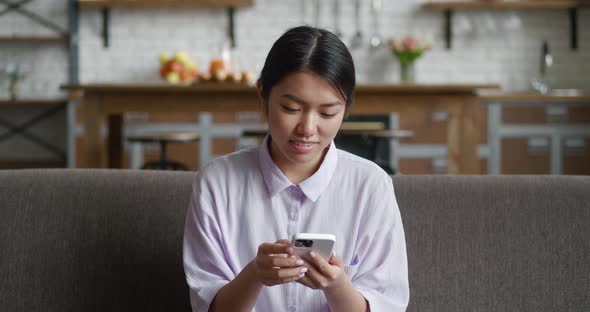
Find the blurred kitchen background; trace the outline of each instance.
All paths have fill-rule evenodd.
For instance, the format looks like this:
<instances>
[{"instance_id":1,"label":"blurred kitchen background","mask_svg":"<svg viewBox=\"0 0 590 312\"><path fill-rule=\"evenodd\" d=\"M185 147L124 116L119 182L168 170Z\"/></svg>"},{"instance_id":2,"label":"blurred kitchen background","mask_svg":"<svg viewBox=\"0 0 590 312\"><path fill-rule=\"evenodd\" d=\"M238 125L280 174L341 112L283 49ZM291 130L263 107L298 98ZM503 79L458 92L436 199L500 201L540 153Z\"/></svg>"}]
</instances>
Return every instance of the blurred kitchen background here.
<instances>
[{"instance_id":1,"label":"blurred kitchen background","mask_svg":"<svg viewBox=\"0 0 590 312\"><path fill-rule=\"evenodd\" d=\"M481 137L477 152L483 173L522 174L590 174L590 9L584 1L523 0L497 9L499 1L430 2L417 0L261 0L241 1L171 0L168 8L148 0L136 0L132 7L118 7L116 3L127 1L0 0L0 168L53 167L81 167L80 156L84 151L84 132L79 99L71 98L59 86L67 84L169 83L160 76L160 56L184 52L195 60L199 72L208 72L211 60L218 58L229 45L234 69L257 76L272 44L286 29L302 24L316 25L340 33L352 52L357 70L357 80L360 85L400 84L400 67L388 45L388 40L412 35L432 41L432 48L415 62L415 83L421 85L496 84L501 88L492 94L481 92ZM125 113L125 136L163 132L200 131L200 142L169 144L167 156L195 170L212 158L257 143L256 139L242 137L236 129L260 129L262 120L259 113L172 114ZM379 162L390 164L403 174L447 173L447 112L422 108L403 113L367 118L382 121L390 128L412 131L412 137L380 147L375 157ZM137 168L160 157L160 146L125 142L123 167ZM494 148L499 153L493 165L489 165L490 147L488 140L490 132L500 145ZM172 8L174 3L193 2L201 5ZM360 30L360 45L353 44L355 34Z\"/></svg>"}]
</instances>

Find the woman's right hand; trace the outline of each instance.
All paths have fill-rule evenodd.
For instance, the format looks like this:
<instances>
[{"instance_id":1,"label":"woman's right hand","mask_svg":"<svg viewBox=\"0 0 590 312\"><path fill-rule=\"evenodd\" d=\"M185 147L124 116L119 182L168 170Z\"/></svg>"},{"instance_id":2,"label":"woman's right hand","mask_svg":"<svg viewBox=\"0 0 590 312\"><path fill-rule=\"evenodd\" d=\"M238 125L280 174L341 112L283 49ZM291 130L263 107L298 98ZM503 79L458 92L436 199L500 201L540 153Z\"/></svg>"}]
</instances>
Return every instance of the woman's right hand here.
<instances>
[{"instance_id":1,"label":"woman's right hand","mask_svg":"<svg viewBox=\"0 0 590 312\"><path fill-rule=\"evenodd\" d=\"M274 243L264 243L259 246L256 258L252 262L254 269L255 275L259 283L268 286L272 286L296 281L304 276L308 269L302 265L305 263L302 260L290 255L291 248L289 240L280 240Z\"/></svg>"}]
</instances>

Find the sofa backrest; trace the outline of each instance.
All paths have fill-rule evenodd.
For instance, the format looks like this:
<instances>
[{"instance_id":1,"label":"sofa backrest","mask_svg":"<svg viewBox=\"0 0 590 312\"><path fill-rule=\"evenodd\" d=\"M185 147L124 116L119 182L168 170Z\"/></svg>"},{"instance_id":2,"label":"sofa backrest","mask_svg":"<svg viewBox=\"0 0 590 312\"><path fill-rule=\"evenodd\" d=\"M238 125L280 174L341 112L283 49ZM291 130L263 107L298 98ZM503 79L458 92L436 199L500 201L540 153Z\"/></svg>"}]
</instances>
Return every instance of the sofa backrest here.
<instances>
[{"instance_id":1,"label":"sofa backrest","mask_svg":"<svg viewBox=\"0 0 590 312\"><path fill-rule=\"evenodd\" d=\"M185 215L190 196L192 173L114 170L18 170L0 172L0 311L189 311L188 291L182 268L182 239ZM535 176L395 176L394 185L405 228L410 273L411 300L408 311L590 311L590 178Z\"/></svg>"},{"instance_id":2,"label":"sofa backrest","mask_svg":"<svg viewBox=\"0 0 590 312\"><path fill-rule=\"evenodd\" d=\"M0 171L0 311L191 311L182 263L182 243L184 220L190 197L192 173L94 170L25 170L21 171Z\"/></svg>"},{"instance_id":3,"label":"sofa backrest","mask_svg":"<svg viewBox=\"0 0 590 312\"><path fill-rule=\"evenodd\" d=\"M567 311L590 311L590 177L552 176L395 176L394 186L404 225L407 244L410 281L410 311L528 311L532 312Z\"/></svg>"}]
</instances>

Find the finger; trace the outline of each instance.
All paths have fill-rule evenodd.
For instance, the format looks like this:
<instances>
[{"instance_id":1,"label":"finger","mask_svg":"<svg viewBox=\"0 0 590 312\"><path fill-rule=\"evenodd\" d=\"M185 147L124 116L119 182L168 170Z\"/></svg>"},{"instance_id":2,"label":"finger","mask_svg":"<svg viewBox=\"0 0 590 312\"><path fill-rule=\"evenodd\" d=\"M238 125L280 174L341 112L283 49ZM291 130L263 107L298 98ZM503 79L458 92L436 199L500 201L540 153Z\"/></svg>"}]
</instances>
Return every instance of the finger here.
<instances>
[{"instance_id":1,"label":"finger","mask_svg":"<svg viewBox=\"0 0 590 312\"><path fill-rule=\"evenodd\" d=\"M288 253L285 249L289 246L279 244L271 243L264 243L259 246L258 253L261 254L265 255L276 254L283 254Z\"/></svg>"},{"instance_id":2,"label":"finger","mask_svg":"<svg viewBox=\"0 0 590 312\"><path fill-rule=\"evenodd\" d=\"M281 284L289 283L291 282L300 280L301 278L305 276L306 275L302 273L300 275L288 278L285 278L281 280L280 281Z\"/></svg>"},{"instance_id":3,"label":"finger","mask_svg":"<svg viewBox=\"0 0 590 312\"><path fill-rule=\"evenodd\" d=\"M305 267L297 267L295 268L290 268L272 269L264 271L263 274L264 277L274 279L281 280L299 276L302 274L304 274L309 270Z\"/></svg>"},{"instance_id":4,"label":"finger","mask_svg":"<svg viewBox=\"0 0 590 312\"><path fill-rule=\"evenodd\" d=\"M279 239L279 240L275 242L275 244L282 245L288 246L287 247L287 249L285 249L286 254L280 254L283 255L286 257L293 253L293 249L291 247L291 243L289 240L283 239Z\"/></svg>"},{"instance_id":5,"label":"finger","mask_svg":"<svg viewBox=\"0 0 590 312\"><path fill-rule=\"evenodd\" d=\"M311 263L315 266L322 275L330 276L333 274L333 270L330 264L322 257L316 253L312 251L309 254L309 255L311 259Z\"/></svg>"},{"instance_id":6,"label":"finger","mask_svg":"<svg viewBox=\"0 0 590 312\"><path fill-rule=\"evenodd\" d=\"M335 265L343 269L344 265L343 261L341 257L333 256L330 259L329 263L332 265Z\"/></svg>"},{"instance_id":7,"label":"finger","mask_svg":"<svg viewBox=\"0 0 590 312\"><path fill-rule=\"evenodd\" d=\"M275 242L276 244L287 245L291 245L291 242L289 240L285 239L281 239Z\"/></svg>"},{"instance_id":8,"label":"finger","mask_svg":"<svg viewBox=\"0 0 590 312\"><path fill-rule=\"evenodd\" d=\"M322 274L316 267L313 263L305 261L305 262L304 266L308 268L308 272L306 273L306 277L308 277L316 288L322 288L321 285L325 284L327 281L327 277Z\"/></svg>"},{"instance_id":9,"label":"finger","mask_svg":"<svg viewBox=\"0 0 590 312\"><path fill-rule=\"evenodd\" d=\"M314 289L318 289L318 288L313 280L309 278L310 277L306 275L297 280L297 282L309 288Z\"/></svg>"},{"instance_id":10,"label":"finger","mask_svg":"<svg viewBox=\"0 0 590 312\"><path fill-rule=\"evenodd\" d=\"M284 284L296 281L298 281L303 277L305 276L305 273L300 273L299 275L281 278L265 278L264 280L266 281L265 285L270 286L275 285Z\"/></svg>"},{"instance_id":11,"label":"finger","mask_svg":"<svg viewBox=\"0 0 590 312\"><path fill-rule=\"evenodd\" d=\"M285 250L287 253L287 255L292 254L291 242L290 241L285 239L282 239L275 242L277 244L288 246Z\"/></svg>"},{"instance_id":12,"label":"finger","mask_svg":"<svg viewBox=\"0 0 590 312\"><path fill-rule=\"evenodd\" d=\"M293 267L302 266L304 265L304 261L300 259L290 257L276 256L269 256L271 257L267 257L270 259L269 266L276 267L284 268L287 267Z\"/></svg>"}]
</instances>

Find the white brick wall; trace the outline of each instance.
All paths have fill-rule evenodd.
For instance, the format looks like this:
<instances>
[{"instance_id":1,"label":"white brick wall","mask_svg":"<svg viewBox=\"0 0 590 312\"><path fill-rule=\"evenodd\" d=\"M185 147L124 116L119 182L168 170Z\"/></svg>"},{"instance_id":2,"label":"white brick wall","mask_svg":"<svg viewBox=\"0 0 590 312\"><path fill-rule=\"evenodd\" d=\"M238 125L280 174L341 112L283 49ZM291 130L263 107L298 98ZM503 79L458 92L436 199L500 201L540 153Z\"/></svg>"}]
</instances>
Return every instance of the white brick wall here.
<instances>
[{"instance_id":1,"label":"white brick wall","mask_svg":"<svg viewBox=\"0 0 590 312\"><path fill-rule=\"evenodd\" d=\"M436 46L417 63L418 80L425 83L466 82L499 83L507 90L527 89L530 79L538 73L541 43L543 39L548 39L555 61L549 76L556 86L565 87L587 88L590 80L583 69L590 69L590 32L590 10L581 10L579 18L579 50L571 51L569 47L569 24L566 11L542 11L457 12L455 23L467 20L471 25L471 29L456 33L451 51L444 50L442 13L420 10L420 0L384 1L381 23L381 33L386 36L432 32ZM97 11L86 11L82 14L81 75L82 82L111 81L157 81L157 57L159 53L186 50L196 57L202 69L206 69L208 62L215 54L224 39L227 16L225 10L130 10L116 9L112 16L112 48L102 49L100 34L100 17ZM304 21L313 22L312 1L308 0L308 12L304 18L301 14L300 1L257 0L254 7L238 9L236 14L237 58L242 68L258 72L272 43L283 31ZM396 83L398 75L397 65L388 50L371 51L368 46L352 51L358 68L358 79L360 83L377 82ZM344 0L342 4L341 26L347 39L354 33L353 0ZM332 1L321 1L320 27L333 28ZM361 20L367 42L372 30L369 6L370 1L364 1ZM521 21L518 29L510 28L511 17Z\"/></svg>"},{"instance_id":2,"label":"white brick wall","mask_svg":"<svg viewBox=\"0 0 590 312\"><path fill-rule=\"evenodd\" d=\"M508 90L527 88L531 77L537 74L541 41L547 38L555 58L555 64L551 70L551 78L557 86L588 88L590 78L585 74L590 68L590 9L579 10L579 48L576 52L569 49L569 24L566 11L549 11L545 10L521 11L457 12L455 20L456 34L451 51L445 51L442 28L443 20L442 13L419 9L422 1L414 0L395 1L384 0L381 21L381 33L385 36L431 32L435 39L435 47L416 64L418 80L425 83L464 82L499 83ZM225 34L227 16L225 10L207 9L172 10L162 9L113 9L111 17L111 48L103 48L101 38L101 18L98 10L86 9L81 11L80 36L80 80L85 83L98 82L157 81L157 57L160 53L186 50L196 58L203 70L219 48ZM304 21L313 23L312 0L294 1L256 0L254 7L238 9L236 17L237 59L243 69L259 70L272 43L283 31ZM21 87L23 95L34 97L59 96L58 85L67 79L65 48L55 45L16 45L2 44L0 51L0 65L18 61L30 74ZM359 82L397 82L397 65L388 50L370 51L368 47L352 51L357 65ZM67 23L66 0L38 0L26 6L65 27ZM26 33L39 34L48 32L13 13L0 17L0 34ZM341 0L342 9L341 26L347 39L354 33L353 0ZM332 1L322 0L320 27L333 28ZM362 18L363 29L367 41L372 31L369 6L370 1L363 1ZM509 17L519 18L521 27L517 29L508 28ZM307 1L309 7L305 18L301 14L300 4ZM472 26L471 30L459 29L466 21ZM492 23L496 30L486 28L486 23ZM7 96L4 84L0 95Z\"/></svg>"},{"instance_id":3,"label":"white brick wall","mask_svg":"<svg viewBox=\"0 0 590 312\"><path fill-rule=\"evenodd\" d=\"M571 51L569 47L569 24L567 12L562 10L456 12L454 22L456 29L452 51L444 50L443 13L420 10L420 0L384 0L381 21L381 32L384 36L427 33L434 35L435 45L417 64L416 69L419 83L499 83L507 90L519 90L528 88L530 79L538 73L541 41L548 39L555 63L550 72L550 78L557 87L590 89L590 9L579 11L579 50ZM174 10L160 9L113 9L111 15L111 47L103 48L101 34L101 16L98 10L86 9L81 12L80 33L80 78L82 83L105 82L150 82L159 80L157 58L160 53L186 50L198 60L201 69L206 70L210 59L217 53L226 33L227 15L225 10L207 9ZM237 48L235 55L241 68L258 72L273 41L288 28L304 22L313 23L312 0L256 0L254 7L238 9L236 15ZM26 97L53 97L61 94L57 87L67 80L66 49L57 45L18 45L0 44L0 67L11 62L19 62L30 75L21 85L21 94ZM398 67L388 50L371 51L368 47L353 50L360 83L378 82L397 83ZM67 23L66 0L38 0L26 6L65 27ZM46 32L18 15L11 14L0 17L0 35L18 33L36 34ZM353 0L341 0L342 11L341 26L347 39L354 33ZM329 28L333 27L332 0L321 0L320 26ZM372 30L369 6L370 1L363 1L362 19L363 31L367 42ZM300 6L302 1L308 1L307 16L302 16ZM7 98L6 83L0 82L0 97ZM517 18L521 26L515 30L509 24ZM0 142L0 158L5 149ZM466 29L465 24L470 24L472 29Z\"/></svg>"}]
</instances>

